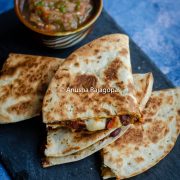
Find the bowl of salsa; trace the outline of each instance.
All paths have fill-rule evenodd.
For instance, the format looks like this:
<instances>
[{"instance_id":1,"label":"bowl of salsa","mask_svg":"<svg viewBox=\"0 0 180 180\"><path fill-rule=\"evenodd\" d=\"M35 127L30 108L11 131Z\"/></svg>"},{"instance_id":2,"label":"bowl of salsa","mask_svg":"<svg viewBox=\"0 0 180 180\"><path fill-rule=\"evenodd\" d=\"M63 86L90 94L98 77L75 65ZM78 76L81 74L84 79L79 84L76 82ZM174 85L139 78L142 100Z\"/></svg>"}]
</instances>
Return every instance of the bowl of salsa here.
<instances>
[{"instance_id":1,"label":"bowl of salsa","mask_svg":"<svg viewBox=\"0 0 180 180\"><path fill-rule=\"evenodd\" d=\"M15 10L18 17L23 24L30 29L38 34L43 44L49 47L58 49L65 48L72 46L81 41L91 30L92 26L100 15L102 10L103 3L102 0L15 0Z\"/></svg>"}]
</instances>

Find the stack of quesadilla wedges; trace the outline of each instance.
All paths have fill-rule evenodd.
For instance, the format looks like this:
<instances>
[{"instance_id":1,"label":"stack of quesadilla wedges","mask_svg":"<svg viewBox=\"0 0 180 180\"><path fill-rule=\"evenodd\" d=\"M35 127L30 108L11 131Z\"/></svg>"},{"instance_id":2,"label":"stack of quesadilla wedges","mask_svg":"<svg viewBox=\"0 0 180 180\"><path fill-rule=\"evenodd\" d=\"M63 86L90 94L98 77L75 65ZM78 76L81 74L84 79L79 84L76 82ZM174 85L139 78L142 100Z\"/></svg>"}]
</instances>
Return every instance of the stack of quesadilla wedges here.
<instances>
[{"instance_id":1,"label":"stack of quesadilla wedges","mask_svg":"<svg viewBox=\"0 0 180 180\"><path fill-rule=\"evenodd\" d=\"M56 58L39 56L20 54L11 53L8 58L5 62L2 69L0 73L0 124L14 123L35 117L41 113L43 97L52 78L62 62L62 59Z\"/></svg>"},{"instance_id":2,"label":"stack of quesadilla wedges","mask_svg":"<svg viewBox=\"0 0 180 180\"><path fill-rule=\"evenodd\" d=\"M72 132L71 129L65 128L61 128L63 127L52 129L48 129L47 143L45 151L45 156L46 156L43 162L43 166L46 167L52 166L54 165L67 163L80 160L85 158L98 151L109 144L113 142L121 136L127 131L129 126L124 126L126 127L121 127L121 133L116 136L115 137L111 136L114 129L103 130L95 132L82 131L78 132ZM134 74L133 76L135 84L136 94L140 110L144 109L144 106L148 100L151 94L153 83L153 77L151 73L146 73L148 74Z\"/></svg>"},{"instance_id":3,"label":"stack of quesadilla wedges","mask_svg":"<svg viewBox=\"0 0 180 180\"><path fill-rule=\"evenodd\" d=\"M151 95L153 80L152 74L134 75L134 81L131 68L128 37L124 35L115 34L102 37L84 46L72 53L60 67L56 73L49 86L43 101L43 120L47 125L48 134L47 137L47 142L45 150L45 159L43 162L43 167L80 160L96 152L114 141L121 136L128 129L129 124L136 123L141 121L141 111ZM91 92L91 89L98 89L103 88L107 89L112 87L119 90L117 92L109 93L103 93ZM84 88L88 92L83 92L73 91L69 92L67 88L76 89Z\"/></svg>"},{"instance_id":4,"label":"stack of quesadilla wedges","mask_svg":"<svg viewBox=\"0 0 180 180\"><path fill-rule=\"evenodd\" d=\"M129 40L126 35L116 34L108 35L95 40L73 52L59 68L51 82L44 98L43 105L43 122L47 124L48 127L66 127L75 130L79 130L96 131L106 129L107 127L111 128L117 128L136 122L141 121L141 115L136 97L135 96L135 90L132 73L131 66L129 48ZM112 90L117 91L112 93L110 92L102 93L104 92L96 92L103 90Z\"/></svg>"},{"instance_id":5,"label":"stack of quesadilla wedges","mask_svg":"<svg viewBox=\"0 0 180 180\"><path fill-rule=\"evenodd\" d=\"M180 89L174 89L152 92L153 78L151 73L143 74L136 74L132 75L129 53L128 40L126 36L116 34L103 37L88 44L71 54L59 69L52 80L45 96L43 104L43 120L47 127L47 142L44 153L45 157L42 164L45 167L77 161L85 158L98 151L101 151L102 161L102 177L106 179L114 177L118 179L122 179L134 176L145 171L153 166L168 154L173 147L179 134L180 114ZM65 91L68 87L72 88L86 88L88 89L92 86L97 88L102 87L113 87L121 89L117 94L91 94Z\"/></svg>"}]
</instances>

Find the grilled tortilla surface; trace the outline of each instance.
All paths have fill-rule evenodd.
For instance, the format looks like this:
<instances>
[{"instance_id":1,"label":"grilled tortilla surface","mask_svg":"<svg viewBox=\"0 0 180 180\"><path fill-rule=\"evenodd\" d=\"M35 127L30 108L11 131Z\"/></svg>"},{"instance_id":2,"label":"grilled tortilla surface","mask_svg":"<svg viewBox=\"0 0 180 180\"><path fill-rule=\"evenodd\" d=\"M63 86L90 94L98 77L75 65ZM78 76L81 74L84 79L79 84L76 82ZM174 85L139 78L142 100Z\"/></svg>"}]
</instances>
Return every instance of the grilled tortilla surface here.
<instances>
[{"instance_id":1,"label":"grilled tortilla surface","mask_svg":"<svg viewBox=\"0 0 180 180\"><path fill-rule=\"evenodd\" d=\"M105 36L93 41L77 50L70 55L59 69L52 80L44 98L43 105L43 122L49 124L57 123L61 126L70 126L73 128L72 122L77 122L80 124L75 124L76 127L81 125L88 130L93 131L106 128L106 118L111 118L117 116L128 115L129 121L131 122L140 120L141 115L135 95L135 91L131 68L129 48L129 40L126 35L116 34ZM98 93L92 90L100 90L103 89L113 89L118 91L112 93ZM79 91L83 89L87 91L82 93ZM118 123L112 127L119 127Z\"/></svg>"},{"instance_id":2,"label":"grilled tortilla surface","mask_svg":"<svg viewBox=\"0 0 180 180\"><path fill-rule=\"evenodd\" d=\"M46 157L44 163L43 161L43 166L46 167L58 164L66 163L80 160L96 152L114 141L125 133L129 126L121 127L121 132L117 129L113 129L103 130L91 133L87 131L73 132L67 128L48 129L47 143L45 151L45 155ZM144 106L147 102L151 94L152 90L153 82L153 78L151 72L146 74L137 74L133 75L137 97L138 103L142 111Z\"/></svg>"},{"instance_id":3,"label":"grilled tortilla surface","mask_svg":"<svg viewBox=\"0 0 180 180\"><path fill-rule=\"evenodd\" d=\"M131 125L131 127L127 130L125 134L113 143L104 148L101 153L102 153L103 162L102 175L104 179L115 177L118 179L122 179L131 177L141 173L147 170L156 164L168 154L171 150L175 144L177 138L179 134L180 124L180 89L168 89L170 90L157 91L153 92L151 97L146 106L143 112L144 116L144 123Z\"/></svg>"},{"instance_id":4,"label":"grilled tortilla surface","mask_svg":"<svg viewBox=\"0 0 180 180\"><path fill-rule=\"evenodd\" d=\"M20 121L28 119L40 114L41 110L43 97L47 89L48 85L55 73L59 66L62 62L61 59L55 58L38 56L19 54L10 54L3 67L0 73L0 124L11 123Z\"/></svg>"}]
</instances>

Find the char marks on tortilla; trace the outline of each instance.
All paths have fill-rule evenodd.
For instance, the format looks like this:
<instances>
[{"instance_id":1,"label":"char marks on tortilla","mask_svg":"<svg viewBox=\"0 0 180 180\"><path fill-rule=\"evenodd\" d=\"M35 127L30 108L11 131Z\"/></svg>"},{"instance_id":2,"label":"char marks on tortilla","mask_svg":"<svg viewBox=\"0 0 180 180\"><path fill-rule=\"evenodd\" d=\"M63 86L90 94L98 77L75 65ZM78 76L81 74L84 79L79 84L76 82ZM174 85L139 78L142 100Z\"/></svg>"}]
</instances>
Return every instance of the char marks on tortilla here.
<instances>
[{"instance_id":1,"label":"char marks on tortilla","mask_svg":"<svg viewBox=\"0 0 180 180\"><path fill-rule=\"evenodd\" d=\"M49 83L62 62L62 59L56 58L47 57L30 55L19 54L15 54L11 53L8 58L5 62L1 71L0 76L0 106L1 104L0 113L0 124L11 123L20 121L31 118L39 114L40 114L41 110L43 97L45 93Z\"/></svg>"},{"instance_id":2,"label":"char marks on tortilla","mask_svg":"<svg viewBox=\"0 0 180 180\"><path fill-rule=\"evenodd\" d=\"M92 154L106 146L114 141L119 137L122 136L129 127L130 126L125 126L127 127L121 127L121 133L114 137L109 136L116 129L103 130L91 133L87 131L76 132L72 132L71 130L65 128L61 128L53 127L56 129L48 129L47 143L45 151L45 161L43 161L43 166L46 167L59 164L67 163L80 160ZM136 93L141 93L141 96L138 96L137 100L141 109L143 108L144 104L145 103L146 103L150 96L152 90L153 82L153 78L151 73L146 73L148 74L139 74L133 75L134 80L135 84Z\"/></svg>"},{"instance_id":3,"label":"char marks on tortilla","mask_svg":"<svg viewBox=\"0 0 180 180\"><path fill-rule=\"evenodd\" d=\"M143 112L144 118L144 123L131 125L131 127L127 130L125 134L113 143L104 148L101 152L104 164L102 174L104 179L112 177L116 177L120 179L128 178L134 176L143 172L150 168L156 164L168 154L173 147L179 134L179 128L180 116L179 112L180 106L180 89L172 89L153 92Z\"/></svg>"},{"instance_id":4,"label":"char marks on tortilla","mask_svg":"<svg viewBox=\"0 0 180 180\"><path fill-rule=\"evenodd\" d=\"M51 82L44 99L43 106L43 119L44 123L57 123L61 121L75 121L79 119L83 120L94 119L95 121L99 118L106 118L119 115L129 115L138 119L140 119L141 115L135 95L135 90L131 68L129 48L129 40L126 35L116 34L108 35L95 40L77 50L70 55L59 69ZM67 88L83 88L89 90L90 88L99 89L103 89L113 88L119 91L112 93L102 93L90 92L79 93L67 92Z\"/></svg>"}]
</instances>

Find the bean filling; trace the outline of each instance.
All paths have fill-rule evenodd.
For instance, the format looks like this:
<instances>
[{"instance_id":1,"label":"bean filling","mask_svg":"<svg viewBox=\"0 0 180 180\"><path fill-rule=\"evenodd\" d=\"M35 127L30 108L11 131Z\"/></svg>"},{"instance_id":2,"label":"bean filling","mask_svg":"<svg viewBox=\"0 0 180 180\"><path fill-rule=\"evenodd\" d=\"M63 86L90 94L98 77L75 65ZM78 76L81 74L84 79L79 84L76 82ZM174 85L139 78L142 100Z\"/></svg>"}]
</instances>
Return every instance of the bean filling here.
<instances>
[{"instance_id":1,"label":"bean filling","mask_svg":"<svg viewBox=\"0 0 180 180\"><path fill-rule=\"evenodd\" d=\"M110 137L115 137L121 132L121 128L119 128L117 129L110 134Z\"/></svg>"},{"instance_id":2,"label":"bean filling","mask_svg":"<svg viewBox=\"0 0 180 180\"><path fill-rule=\"evenodd\" d=\"M77 120L75 121L62 121L58 123L59 125L63 127L67 127L71 128L75 130L85 130L86 128L86 126L85 121L81 120ZM128 115L121 115L123 116L119 116L120 121L123 126L126 126L130 124L131 122L131 121L135 121L134 122L138 120L135 118L132 120L130 116ZM108 118L106 124L106 129L110 129L116 127L115 125L116 118Z\"/></svg>"},{"instance_id":3,"label":"bean filling","mask_svg":"<svg viewBox=\"0 0 180 180\"><path fill-rule=\"evenodd\" d=\"M120 115L120 120L122 125L124 126L128 126L126 125L130 124L130 116L128 115L122 115L121 117Z\"/></svg>"}]
</instances>

